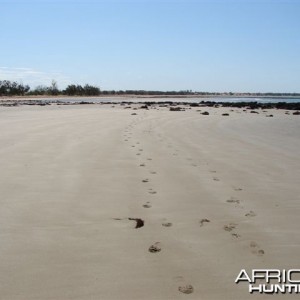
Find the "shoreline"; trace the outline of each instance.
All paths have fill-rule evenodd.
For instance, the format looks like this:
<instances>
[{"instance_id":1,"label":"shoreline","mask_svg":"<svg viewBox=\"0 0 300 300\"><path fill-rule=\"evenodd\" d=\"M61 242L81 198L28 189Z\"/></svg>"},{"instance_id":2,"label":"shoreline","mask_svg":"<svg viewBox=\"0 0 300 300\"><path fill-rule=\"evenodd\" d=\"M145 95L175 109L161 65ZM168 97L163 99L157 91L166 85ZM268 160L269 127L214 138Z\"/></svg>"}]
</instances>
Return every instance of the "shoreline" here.
<instances>
[{"instance_id":1,"label":"shoreline","mask_svg":"<svg viewBox=\"0 0 300 300\"><path fill-rule=\"evenodd\" d=\"M180 99L189 98L193 99L196 98L204 99L208 98L211 99L215 98L228 99L232 98L251 99L261 98L264 99L300 99L300 96L274 96L242 95L231 95L233 96L225 95L141 95L129 94L127 95L110 95L88 96L69 96L65 95L53 96L44 95L36 96L0 96L0 101L15 100L33 100L44 99L42 100L48 99L52 100L61 99L86 99L109 98L113 99L126 98L145 99L152 98L176 98Z\"/></svg>"},{"instance_id":2,"label":"shoreline","mask_svg":"<svg viewBox=\"0 0 300 300\"><path fill-rule=\"evenodd\" d=\"M119 98L113 97L106 101L86 101L91 100L100 99L97 97L83 98L79 98L65 98L63 101L62 98L50 98L26 99L28 100L23 99L15 100L17 99L12 99L0 101L0 107L13 107L25 105L36 105L40 106L53 105L124 105L141 105L141 108L145 108L148 109L148 106L168 106L174 110L181 110L182 106L186 108L197 107L216 107L214 108L222 107L241 108L253 110L258 109L273 109L292 110L296 111L295 114L300 114L297 110L300 110L300 102L269 102L247 101L238 101L234 102L202 100L197 102L173 101L167 98L155 98L161 101L153 101L153 98L135 98L132 102L133 98ZM172 100L176 100L173 97ZM139 100L145 100L143 101L137 101ZM177 109L173 108L177 106Z\"/></svg>"}]
</instances>

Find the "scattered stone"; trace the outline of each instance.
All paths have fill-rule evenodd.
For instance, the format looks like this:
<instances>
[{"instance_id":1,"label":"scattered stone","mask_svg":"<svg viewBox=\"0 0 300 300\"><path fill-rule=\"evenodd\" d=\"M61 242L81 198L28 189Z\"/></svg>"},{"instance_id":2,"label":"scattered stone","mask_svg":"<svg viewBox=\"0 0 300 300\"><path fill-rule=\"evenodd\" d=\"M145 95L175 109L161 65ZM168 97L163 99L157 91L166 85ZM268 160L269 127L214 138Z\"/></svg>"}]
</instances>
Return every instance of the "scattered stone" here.
<instances>
[{"instance_id":1,"label":"scattered stone","mask_svg":"<svg viewBox=\"0 0 300 300\"><path fill-rule=\"evenodd\" d=\"M170 109L168 110L173 111L180 111L185 110L183 108L179 107L170 107Z\"/></svg>"},{"instance_id":2,"label":"scattered stone","mask_svg":"<svg viewBox=\"0 0 300 300\"><path fill-rule=\"evenodd\" d=\"M139 218L128 218L128 219L136 222L136 228L135 226L136 229L140 228L144 226L144 220L143 220Z\"/></svg>"},{"instance_id":3,"label":"scattered stone","mask_svg":"<svg viewBox=\"0 0 300 300\"><path fill-rule=\"evenodd\" d=\"M206 112L200 113L203 115L209 115L209 112L205 111Z\"/></svg>"}]
</instances>

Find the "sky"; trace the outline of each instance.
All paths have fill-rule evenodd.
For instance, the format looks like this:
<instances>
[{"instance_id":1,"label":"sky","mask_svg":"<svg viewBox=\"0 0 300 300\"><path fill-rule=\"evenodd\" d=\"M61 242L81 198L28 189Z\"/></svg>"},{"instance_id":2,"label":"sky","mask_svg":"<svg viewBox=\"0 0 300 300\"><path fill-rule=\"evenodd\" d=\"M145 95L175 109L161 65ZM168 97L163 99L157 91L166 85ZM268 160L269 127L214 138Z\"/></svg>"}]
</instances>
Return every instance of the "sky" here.
<instances>
[{"instance_id":1,"label":"sky","mask_svg":"<svg viewBox=\"0 0 300 300\"><path fill-rule=\"evenodd\" d=\"M300 0L222 0L217 1L191 0L134 0L130 1L122 0L72 0L31 0L0 0L0 79L15 80L34 87L38 85L50 85L52 80L56 80L60 89L70 84L94 84L105 90L181 90L228 92L300 92Z\"/></svg>"}]
</instances>

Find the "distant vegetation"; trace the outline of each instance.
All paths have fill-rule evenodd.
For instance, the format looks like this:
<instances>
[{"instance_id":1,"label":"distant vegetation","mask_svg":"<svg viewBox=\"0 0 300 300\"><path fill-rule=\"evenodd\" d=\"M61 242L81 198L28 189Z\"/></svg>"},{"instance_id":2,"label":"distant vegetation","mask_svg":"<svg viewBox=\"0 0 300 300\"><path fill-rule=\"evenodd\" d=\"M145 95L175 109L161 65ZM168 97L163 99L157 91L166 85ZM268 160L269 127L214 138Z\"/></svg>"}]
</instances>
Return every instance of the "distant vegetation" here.
<instances>
[{"instance_id":1,"label":"distant vegetation","mask_svg":"<svg viewBox=\"0 0 300 300\"><path fill-rule=\"evenodd\" d=\"M13 82L6 80L0 81L0 96L22 96L26 95L30 96L33 95L40 96L38 95L55 96L63 95L72 96L89 96L112 95L130 95L153 96L157 95L164 96L190 96L188 95L197 96L240 96L244 97L251 96L258 97L262 96L267 97L299 97L300 93L240 93L226 92L222 93L216 92L195 92L191 90L173 91L157 91L135 90L102 90L98 87L87 84L83 86L79 85L68 85L65 89L61 90L58 87L57 83L54 79L50 86L44 86L40 85L33 89L32 89L27 85L13 81Z\"/></svg>"},{"instance_id":2,"label":"distant vegetation","mask_svg":"<svg viewBox=\"0 0 300 300\"><path fill-rule=\"evenodd\" d=\"M40 85L33 89L31 89L28 85L24 85L16 82L11 82L7 80L3 80L5 81L0 81L0 96L13 96L34 95L38 96L39 95L56 96L60 95L77 96L98 96L102 94L99 87L92 86L87 84L83 86L79 85L68 85L65 90L60 90L57 85L56 81L53 80L50 86L44 86Z\"/></svg>"},{"instance_id":3,"label":"distant vegetation","mask_svg":"<svg viewBox=\"0 0 300 300\"><path fill-rule=\"evenodd\" d=\"M20 96L24 95L29 92L30 88L28 85L24 85L16 82L12 82L5 80L4 81L0 81L0 96L11 96L20 95Z\"/></svg>"}]
</instances>

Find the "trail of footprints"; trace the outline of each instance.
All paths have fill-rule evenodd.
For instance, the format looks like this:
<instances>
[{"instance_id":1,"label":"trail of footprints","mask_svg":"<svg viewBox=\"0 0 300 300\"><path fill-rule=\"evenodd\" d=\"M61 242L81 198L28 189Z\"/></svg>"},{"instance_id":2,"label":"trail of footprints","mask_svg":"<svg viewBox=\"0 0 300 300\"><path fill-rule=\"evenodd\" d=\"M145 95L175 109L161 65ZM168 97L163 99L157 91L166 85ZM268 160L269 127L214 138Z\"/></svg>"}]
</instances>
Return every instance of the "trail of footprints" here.
<instances>
[{"instance_id":1,"label":"trail of footprints","mask_svg":"<svg viewBox=\"0 0 300 300\"><path fill-rule=\"evenodd\" d=\"M148 247L148 252L154 254L162 252L162 242L156 242ZM187 285L182 285L178 286L178 291L184 294L190 294L194 292L193 286L189 284L185 284ZM156 195L158 192L151 187L148 187L149 183L151 183L150 179L146 177L146 178L141 179L141 183L146 185L148 188L147 190L148 194L152 195ZM145 225L145 221L140 218L128 218L128 220L136 222L135 229L141 228ZM131 125L126 128L124 135L124 141L128 142L132 139L132 134L130 130L134 127ZM136 143L131 145L131 148L134 149L139 146L138 152L135 154L140 157L144 153L144 149L141 147L140 142L136 142ZM169 228L173 226L173 223L165 220L161 225L166 228ZM141 206L144 208L149 210L152 206L150 201L148 201ZM144 168L147 167L146 162L141 162L138 166ZM150 170L149 173L151 175L155 175L158 173L154 170ZM149 164L152 160L151 156L145 158ZM124 219L118 218L113 218L116 220L122 220ZM177 153L172 154L177 156ZM151 132L151 129L148 131Z\"/></svg>"},{"instance_id":2,"label":"trail of footprints","mask_svg":"<svg viewBox=\"0 0 300 300\"><path fill-rule=\"evenodd\" d=\"M223 226L223 231L230 233L232 237L237 239L242 236L236 231L239 224L231 222ZM252 253L258 256L263 256L265 252L255 241L251 241L249 245ZM132 138L132 134L131 130L138 123L134 122L125 129L124 138L124 142L129 142ZM190 294L194 292L193 285L188 284L178 286L178 291L184 294ZM158 253L162 251L162 244L159 242L155 242L147 249L151 253ZM242 208L240 199L232 196L226 200L227 203L236 207ZM141 146L139 141L135 142L137 143L131 145L132 149L138 148L136 155L140 156L144 153L144 149ZM136 222L136 229L143 227L145 225L145 221L139 218L127 218L130 220ZM208 225L211 221L206 218L202 218L204 219L199 220L199 226L204 227ZM212 180L216 182L220 182L220 178L216 176L217 170L210 170L209 172L213 174ZM152 161L152 157L145 157L146 162L141 162L138 166L143 168L147 167L146 161L150 162ZM256 213L251 210L243 215L248 218L252 218L256 216ZM187 160L193 168L199 166L195 163L194 163L192 158L187 158ZM174 225L170 222L166 221L162 223L162 226L168 228ZM150 209L152 206L148 200L147 202L141 206L146 209ZM148 188L147 191L149 194L154 195L158 192L152 189L154 188ZM144 184L149 184L151 179L145 178L140 181ZM242 191L242 188L233 186L233 190L236 192ZM158 134L159 140L164 142L164 140L161 134ZM175 150L172 154L173 156L177 156L179 150ZM167 148L173 149L173 144L168 143ZM152 175L158 174L153 170L152 170L148 173ZM152 128L150 127L148 131L144 131L150 135ZM118 218L114 218L117 220L122 220Z\"/></svg>"},{"instance_id":3,"label":"trail of footprints","mask_svg":"<svg viewBox=\"0 0 300 300\"><path fill-rule=\"evenodd\" d=\"M241 236L240 234L235 231L238 225L238 224L234 223L230 223L223 226L224 231L229 232L233 238L240 238ZM251 251L253 254L257 254L259 256L263 256L266 252L262 249L258 249L256 242L252 241L250 243L250 247ZM237 208L243 209L243 206L241 205L241 201L238 197L231 196L230 198L226 200L227 203L233 205ZM250 211L245 213L244 216L248 218L251 218L256 217L256 213L254 211L250 210ZM235 192L239 192L243 190L243 189L239 187L234 186L232 187ZM220 180L217 176L213 176L213 181L220 181ZM204 223L202 222L207 219L202 219L200 222L200 226L202 227ZM218 172L215 170L211 170L208 172L215 174Z\"/></svg>"}]
</instances>

